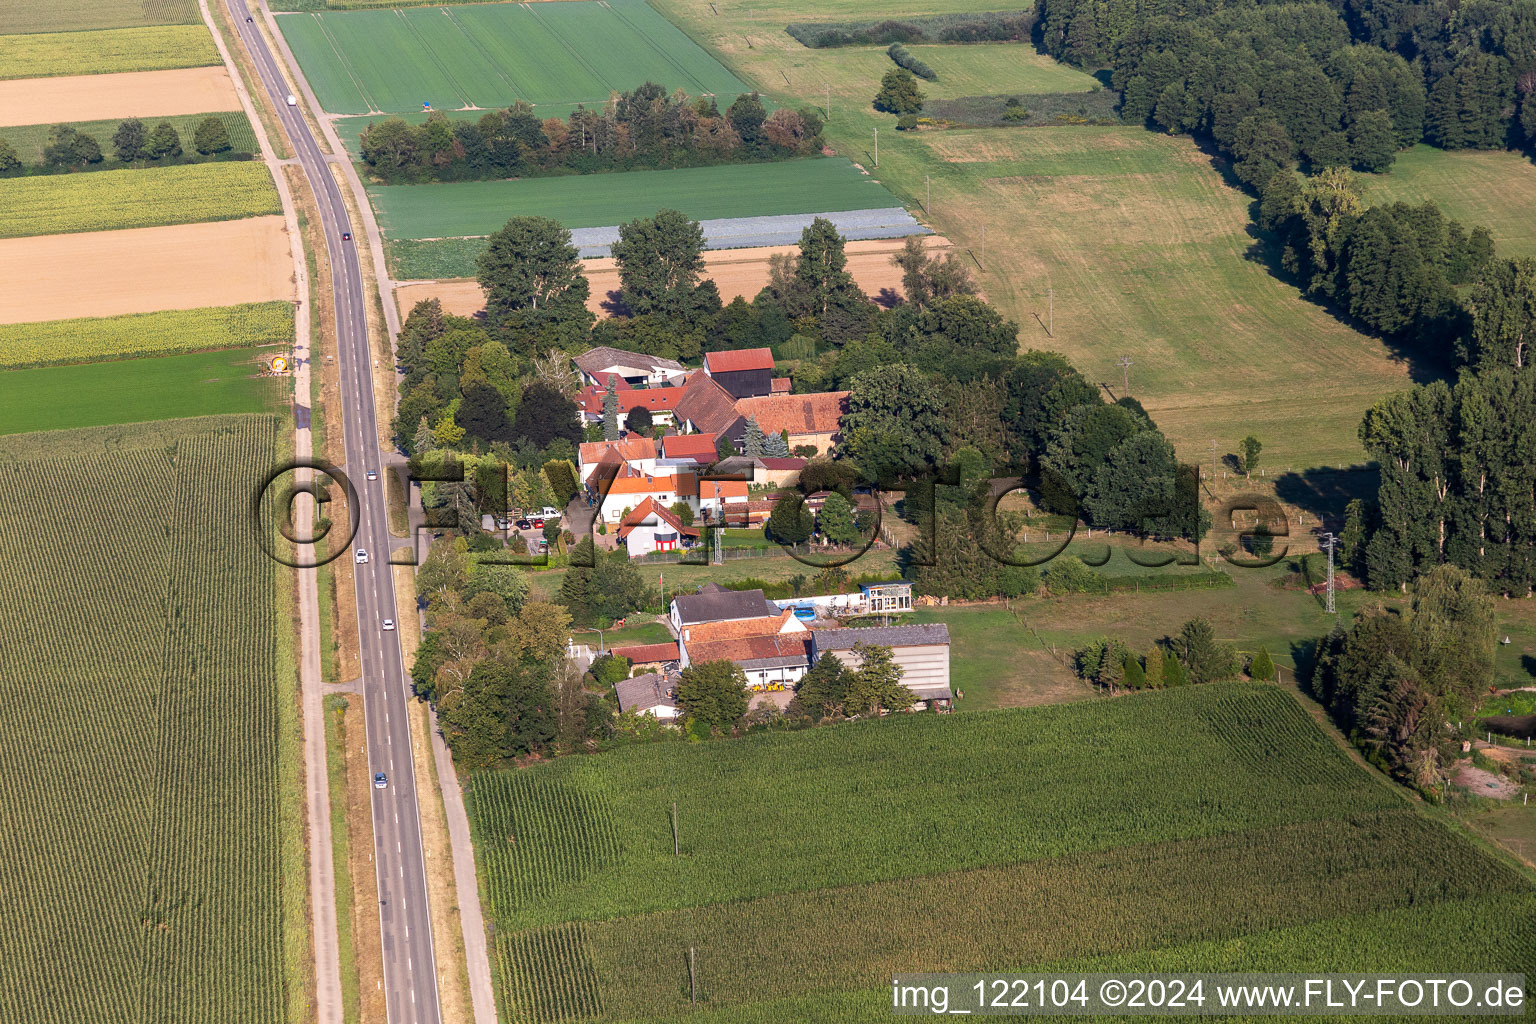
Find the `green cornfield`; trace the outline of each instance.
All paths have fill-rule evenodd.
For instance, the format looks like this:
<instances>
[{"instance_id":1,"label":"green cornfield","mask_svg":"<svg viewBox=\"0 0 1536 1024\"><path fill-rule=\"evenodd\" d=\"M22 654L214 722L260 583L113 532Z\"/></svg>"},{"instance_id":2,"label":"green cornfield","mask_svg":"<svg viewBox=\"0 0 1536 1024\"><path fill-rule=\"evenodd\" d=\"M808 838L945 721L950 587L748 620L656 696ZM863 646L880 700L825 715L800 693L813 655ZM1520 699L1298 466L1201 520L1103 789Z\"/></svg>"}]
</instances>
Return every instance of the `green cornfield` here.
<instances>
[{"instance_id":1,"label":"green cornfield","mask_svg":"<svg viewBox=\"0 0 1536 1024\"><path fill-rule=\"evenodd\" d=\"M205 26L198 24L6 35L0 36L0 80L174 69L216 65L221 62L214 41Z\"/></svg>"},{"instance_id":2,"label":"green cornfield","mask_svg":"<svg viewBox=\"0 0 1536 1024\"><path fill-rule=\"evenodd\" d=\"M477 259L485 249L488 241L484 238L445 238L424 240L414 239L389 240L385 251L391 263L391 273L395 280L438 279L472 277L478 274Z\"/></svg>"},{"instance_id":3,"label":"green cornfield","mask_svg":"<svg viewBox=\"0 0 1536 1024\"><path fill-rule=\"evenodd\" d=\"M224 307L166 311L101 318L85 318L34 323L0 325L0 370L231 348L251 348L272 345L291 346L294 335L293 305L287 302L275 301Z\"/></svg>"},{"instance_id":4,"label":"green cornfield","mask_svg":"<svg viewBox=\"0 0 1536 1024\"><path fill-rule=\"evenodd\" d=\"M216 117L225 125L231 144L231 154L251 154L257 151L255 135L247 117L240 111L146 118L144 123L151 128L162 122L170 123L181 138L185 153L194 158L199 157L192 145L195 129L207 117ZM41 164L52 124L0 127L0 138L10 143L24 164ZM122 119L72 122L75 129L96 139L103 152L103 166L123 167L111 143L111 139Z\"/></svg>"},{"instance_id":5,"label":"green cornfield","mask_svg":"<svg viewBox=\"0 0 1536 1024\"><path fill-rule=\"evenodd\" d=\"M278 614L275 565L256 544L249 512L252 493L279 455L280 418L261 414L10 437L0 452L0 534L16 539L0 572L0 789L0 868L5 927L0 930L0 1019L31 1024L123 1024L156 1021L284 1024L298 935L303 938L305 873L290 858L301 807L289 801L286 762L298 757L292 715L294 675L288 619ZM95 530L106 512L111 530Z\"/></svg>"},{"instance_id":6,"label":"green cornfield","mask_svg":"<svg viewBox=\"0 0 1536 1024\"><path fill-rule=\"evenodd\" d=\"M893 971L1003 969L1240 941L1249 936L1486 898L1532 899L1528 875L1409 807L1397 792L1352 764L1287 694L1270 686L1233 684L1185 688L1080 704L940 717L917 715L707 744L653 744L472 777L469 805L487 911L493 925L499 1003L508 1022L663 1018L690 1010L687 950L692 947L702 1006L733 1009L720 1020L800 1020L804 1005L790 997L846 993L851 1021L880 1019L858 993L878 991ZM1533 947L1528 943L1495 969L1522 971ZM1499 960L1492 937L1474 951L1479 964Z\"/></svg>"},{"instance_id":7,"label":"green cornfield","mask_svg":"<svg viewBox=\"0 0 1536 1024\"><path fill-rule=\"evenodd\" d=\"M280 200L271 176L264 162L227 162L26 177L8 180L4 187L9 202L0 207L0 238L118 229L237 219L281 212Z\"/></svg>"}]
</instances>

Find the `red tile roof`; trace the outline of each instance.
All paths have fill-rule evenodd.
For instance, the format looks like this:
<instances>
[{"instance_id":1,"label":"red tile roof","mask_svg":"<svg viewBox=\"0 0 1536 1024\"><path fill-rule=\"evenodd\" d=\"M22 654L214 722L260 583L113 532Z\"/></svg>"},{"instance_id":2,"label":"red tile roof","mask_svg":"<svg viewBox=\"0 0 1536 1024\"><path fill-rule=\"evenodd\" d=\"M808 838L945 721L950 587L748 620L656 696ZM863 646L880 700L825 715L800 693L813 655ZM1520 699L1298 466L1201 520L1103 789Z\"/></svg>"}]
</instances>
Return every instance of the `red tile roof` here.
<instances>
[{"instance_id":1,"label":"red tile roof","mask_svg":"<svg viewBox=\"0 0 1536 1024\"><path fill-rule=\"evenodd\" d=\"M792 379L788 377L776 377L771 379L770 386L770 390L772 394L787 394L791 392L792 388Z\"/></svg>"},{"instance_id":2,"label":"red tile roof","mask_svg":"<svg viewBox=\"0 0 1536 1024\"><path fill-rule=\"evenodd\" d=\"M773 395L743 398L737 401L736 408L740 416L754 418L765 433L778 433L787 430L790 435L829 434L838 431L841 417L847 409L848 391L837 391L803 395Z\"/></svg>"},{"instance_id":3,"label":"red tile roof","mask_svg":"<svg viewBox=\"0 0 1536 1024\"><path fill-rule=\"evenodd\" d=\"M648 496L622 520L616 534L618 539L623 540L637 527L644 524L646 520L653 516L660 522L670 526L681 535L696 537L700 535L697 528L683 526L680 520L667 509L656 502L653 497Z\"/></svg>"},{"instance_id":4,"label":"red tile roof","mask_svg":"<svg viewBox=\"0 0 1536 1024\"><path fill-rule=\"evenodd\" d=\"M679 648L676 642L669 643L627 646L608 648L611 654L629 659L632 665L679 660Z\"/></svg>"},{"instance_id":5,"label":"red tile roof","mask_svg":"<svg viewBox=\"0 0 1536 1024\"><path fill-rule=\"evenodd\" d=\"M653 412L674 410L682 397L683 389L678 387L633 388L620 381L615 390L621 420L633 408L644 407ZM607 388L588 385L579 392L577 400L583 411L590 415L601 416Z\"/></svg>"},{"instance_id":6,"label":"red tile roof","mask_svg":"<svg viewBox=\"0 0 1536 1024\"><path fill-rule=\"evenodd\" d=\"M717 435L712 433L699 433L697 434L675 434L665 436L662 440L662 452L667 459L689 459L712 462L716 459L716 445Z\"/></svg>"},{"instance_id":7,"label":"red tile roof","mask_svg":"<svg viewBox=\"0 0 1536 1024\"><path fill-rule=\"evenodd\" d=\"M690 422L702 432L718 434L727 432L742 418L736 409L734 397L705 373L697 372L690 375L683 389L684 393L675 410L678 420Z\"/></svg>"},{"instance_id":8,"label":"red tile roof","mask_svg":"<svg viewBox=\"0 0 1536 1024\"><path fill-rule=\"evenodd\" d=\"M632 460L655 459L657 455L655 443L651 438L637 436L615 441L585 442L579 445L579 462L584 465L606 461L628 462Z\"/></svg>"},{"instance_id":9,"label":"red tile roof","mask_svg":"<svg viewBox=\"0 0 1536 1024\"><path fill-rule=\"evenodd\" d=\"M766 470L802 470L809 460L800 457L759 457L758 460Z\"/></svg>"},{"instance_id":10,"label":"red tile roof","mask_svg":"<svg viewBox=\"0 0 1536 1024\"><path fill-rule=\"evenodd\" d=\"M704 363L707 371L712 374L717 373L767 369L772 371L774 364L772 353L767 347L748 349L713 352L705 354Z\"/></svg>"},{"instance_id":11,"label":"red tile roof","mask_svg":"<svg viewBox=\"0 0 1536 1024\"><path fill-rule=\"evenodd\" d=\"M781 632L787 621L793 617L792 609L784 609L776 616L763 616L751 618L701 623L684 627L689 634L685 643L691 648L695 644L738 639L746 637L772 635Z\"/></svg>"},{"instance_id":12,"label":"red tile roof","mask_svg":"<svg viewBox=\"0 0 1536 1024\"><path fill-rule=\"evenodd\" d=\"M787 635L756 636L712 642L691 642L686 645L691 663L696 663L721 660L743 662L781 658L809 658L809 644L810 632L806 631Z\"/></svg>"}]
</instances>

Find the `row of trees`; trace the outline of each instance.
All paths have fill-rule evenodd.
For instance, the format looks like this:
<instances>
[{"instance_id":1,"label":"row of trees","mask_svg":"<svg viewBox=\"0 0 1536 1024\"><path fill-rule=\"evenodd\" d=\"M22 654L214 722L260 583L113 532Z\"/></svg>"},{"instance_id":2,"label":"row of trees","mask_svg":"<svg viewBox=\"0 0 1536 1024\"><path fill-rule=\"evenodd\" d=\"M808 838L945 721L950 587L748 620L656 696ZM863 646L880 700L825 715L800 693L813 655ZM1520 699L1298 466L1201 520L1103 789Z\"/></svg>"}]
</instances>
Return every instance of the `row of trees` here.
<instances>
[{"instance_id":1,"label":"row of trees","mask_svg":"<svg viewBox=\"0 0 1536 1024\"><path fill-rule=\"evenodd\" d=\"M183 156L182 140L175 127L168 122L161 122L150 129L137 117L121 121L109 142L118 160L128 163L166 162ZM42 152L41 167L58 171L76 170L101 164L106 159L101 144L94 136L67 123L52 126ZM228 153L233 148L226 125L219 117L209 116L197 124L193 136L193 148L204 157ZM0 136L0 173L17 172L27 166L10 143Z\"/></svg>"},{"instance_id":2,"label":"row of trees","mask_svg":"<svg viewBox=\"0 0 1536 1024\"><path fill-rule=\"evenodd\" d=\"M1536 138L1536 0L1435 0L1420 4L1378 4L1359 0L1257 4L1204 0L1193 5L1167 0L1107 5L1093 0L1043 0L1041 11L1042 40L1048 53L1089 68L1113 64L1115 87L1123 92L1123 115L1176 131L1206 135L1234 159L1234 172L1251 187L1261 187L1276 170L1300 158L1317 168L1350 165L1366 170L1386 170L1396 150L1423 140L1448 149L1495 148Z\"/></svg>"},{"instance_id":3,"label":"row of trees","mask_svg":"<svg viewBox=\"0 0 1536 1024\"><path fill-rule=\"evenodd\" d=\"M454 181L775 160L820 152L823 117L815 108L766 110L757 93L739 95L722 114L712 96L692 98L679 90L669 94L665 87L648 81L630 92L614 95L600 111L579 106L564 120L539 117L527 102L486 113L476 121L454 119L434 111L423 124L413 125L398 116L370 123L361 136L361 152L373 175L383 182Z\"/></svg>"},{"instance_id":4,"label":"row of trees","mask_svg":"<svg viewBox=\"0 0 1536 1024\"><path fill-rule=\"evenodd\" d=\"M1082 678L1108 691L1151 689L1214 682L1232 678L1239 673L1240 661L1232 646L1217 639L1210 621L1196 617L1185 622L1177 634L1154 643L1143 658L1136 655L1119 639L1107 637L1095 639L1075 651L1073 657L1074 668ZM1261 648L1250 662L1249 675L1256 680L1271 680L1275 674L1273 663L1267 651Z\"/></svg>"},{"instance_id":5,"label":"row of trees","mask_svg":"<svg viewBox=\"0 0 1536 1024\"><path fill-rule=\"evenodd\" d=\"M1411 605L1407 609L1368 608L1356 617L1350 628L1337 627L1321 642L1311 684L1314 695L1327 707L1337 723L1380 766L1401 780L1430 792L1441 784L1445 767L1459 755L1450 722L1470 715L1492 677L1495 628L1493 604L1481 583L1456 566L1439 566L1415 581Z\"/></svg>"},{"instance_id":6,"label":"row of trees","mask_svg":"<svg viewBox=\"0 0 1536 1024\"><path fill-rule=\"evenodd\" d=\"M1402 202L1365 208L1359 181L1345 169L1332 168L1305 179L1288 170L1278 171L1262 189L1259 225L1276 239L1282 267L1296 278L1307 293L1326 301L1380 334L1400 340L1439 360L1468 359L1467 338L1471 318L1456 290L1494 270L1493 287L1500 287L1501 266L1493 263L1494 247L1488 230L1480 225L1470 229L1445 217L1434 203L1413 206Z\"/></svg>"}]
</instances>

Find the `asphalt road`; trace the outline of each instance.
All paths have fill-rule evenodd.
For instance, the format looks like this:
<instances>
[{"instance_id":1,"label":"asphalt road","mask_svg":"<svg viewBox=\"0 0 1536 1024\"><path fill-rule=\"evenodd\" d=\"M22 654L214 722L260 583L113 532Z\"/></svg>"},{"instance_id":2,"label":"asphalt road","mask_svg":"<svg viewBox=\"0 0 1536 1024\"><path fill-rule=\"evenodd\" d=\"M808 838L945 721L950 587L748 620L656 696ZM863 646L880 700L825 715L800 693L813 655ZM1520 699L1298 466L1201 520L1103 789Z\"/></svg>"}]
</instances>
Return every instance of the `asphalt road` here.
<instances>
[{"instance_id":1,"label":"asphalt road","mask_svg":"<svg viewBox=\"0 0 1536 1024\"><path fill-rule=\"evenodd\" d=\"M388 775L388 787L373 790L374 835L387 1015L390 1024L440 1024L435 964L407 712L409 693L398 632L381 629L383 620L397 617L387 524L384 474L370 482L367 470L382 470L383 454L379 448L363 281L354 240L342 241L343 232L355 234L340 189L299 108L286 105L288 90L274 58L243 0L225 0L262 83L273 102L317 201L331 263L341 383L341 414L347 463L343 468L356 489L361 519L352 547L366 549L371 557L367 565L354 565L370 771Z\"/></svg>"}]
</instances>

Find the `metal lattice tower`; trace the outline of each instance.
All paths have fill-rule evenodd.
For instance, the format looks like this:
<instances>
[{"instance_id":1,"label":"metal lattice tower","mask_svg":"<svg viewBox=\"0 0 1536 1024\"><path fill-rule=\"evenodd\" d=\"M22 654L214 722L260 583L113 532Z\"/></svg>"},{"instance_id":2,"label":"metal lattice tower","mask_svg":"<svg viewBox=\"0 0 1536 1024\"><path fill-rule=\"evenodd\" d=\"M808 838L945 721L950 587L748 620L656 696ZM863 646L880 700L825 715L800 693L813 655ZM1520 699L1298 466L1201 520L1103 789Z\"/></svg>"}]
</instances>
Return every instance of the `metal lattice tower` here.
<instances>
[{"instance_id":1,"label":"metal lattice tower","mask_svg":"<svg viewBox=\"0 0 1536 1024\"><path fill-rule=\"evenodd\" d=\"M1326 613L1331 614L1336 614L1335 593L1334 553L1336 542L1336 537L1332 532L1323 534L1323 542L1327 552Z\"/></svg>"}]
</instances>

